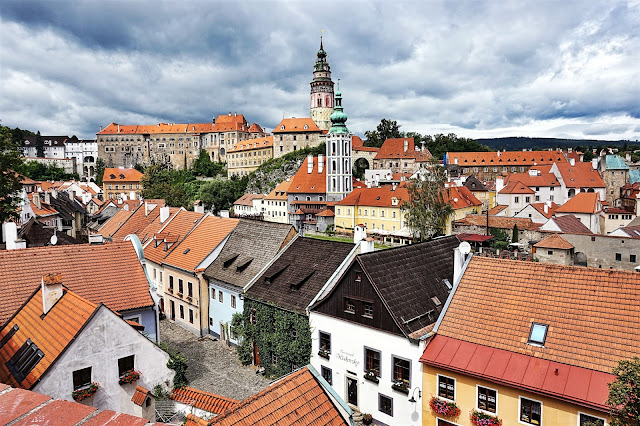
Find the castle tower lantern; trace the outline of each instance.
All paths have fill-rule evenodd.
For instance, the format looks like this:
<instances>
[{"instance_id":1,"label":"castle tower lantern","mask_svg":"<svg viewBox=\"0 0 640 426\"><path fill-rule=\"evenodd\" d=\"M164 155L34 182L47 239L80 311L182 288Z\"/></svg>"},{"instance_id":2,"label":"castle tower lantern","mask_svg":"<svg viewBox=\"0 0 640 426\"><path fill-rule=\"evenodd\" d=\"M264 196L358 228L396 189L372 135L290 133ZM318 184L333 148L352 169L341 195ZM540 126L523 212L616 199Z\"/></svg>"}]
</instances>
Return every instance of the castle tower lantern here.
<instances>
[{"instance_id":1,"label":"castle tower lantern","mask_svg":"<svg viewBox=\"0 0 640 426\"><path fill-rule=\"evenodd\" d=\"M328 130L331 125L330 117L333 111L334 105L334 84L331 78L331 72L326 53L323 48L323 41L321 36L320 50L318 51L313 73L313 79L311 83L310 104L310 116L316 124L321 130Z\"/></svg>"}]
</instances>

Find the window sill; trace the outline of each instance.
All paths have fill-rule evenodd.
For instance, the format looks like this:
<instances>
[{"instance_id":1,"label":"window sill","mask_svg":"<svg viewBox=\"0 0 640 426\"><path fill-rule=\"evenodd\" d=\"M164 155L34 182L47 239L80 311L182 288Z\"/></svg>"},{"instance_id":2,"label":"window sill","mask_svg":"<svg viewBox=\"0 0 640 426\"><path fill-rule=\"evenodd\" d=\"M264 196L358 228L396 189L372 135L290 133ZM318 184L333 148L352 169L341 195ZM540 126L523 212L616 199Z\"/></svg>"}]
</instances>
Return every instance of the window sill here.
<instances>
[{"instance_id":1,"label":"window sill","mask_svg":"<svg viewBox=\"0 0 640 426\"><path fill-rule=\"evenodd\" d=\"M379 379L377 376L373 376L365 374L364 377L364 379L374 383L377 384L379 383Z\"/></svg>"},{"instance_id":2,"label":"window sill","mask_svg":"<svg viewBox=\"0 0 640 426\"><path fill-rule=\"evenodd\" d=\"M371 315L362 315L363 318L372 319L373 319L373 316Z\"/></svg>"},{"instance_id":3,"label":"window sill","mask_svg":"<svg viewBox=\"0 0 640 426\"><path fill-rule=\"evenodd\" d=\"M355 315L355 312L347 310L345 310L344 313L349 313L347 314Z\"/></svg>"}]
</instances>

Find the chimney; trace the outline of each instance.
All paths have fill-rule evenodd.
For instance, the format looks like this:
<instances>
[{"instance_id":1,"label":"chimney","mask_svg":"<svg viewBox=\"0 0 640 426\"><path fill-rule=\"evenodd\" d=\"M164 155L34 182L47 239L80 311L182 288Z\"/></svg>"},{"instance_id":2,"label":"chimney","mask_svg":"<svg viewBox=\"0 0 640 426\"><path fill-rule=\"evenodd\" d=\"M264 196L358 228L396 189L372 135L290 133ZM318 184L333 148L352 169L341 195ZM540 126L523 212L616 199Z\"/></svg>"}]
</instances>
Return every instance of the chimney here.
<instances>
[{"instance_id":1,"label":"chimney","mask_svg":"<svg viewBox=\"0 0 640 426\"><path fill-rule=\"evenodd\" d=\"M594 157L591 162L592 166L592 169L597 170L598 168L598 158L596 157Z\"/></svg>"},{"instance_id":2,"label":"chimney","mask_svg":"<svg viewBox=\"0 0 640 426\"><path fill-rule=\"evenodd\" d=\"M135 200L137 198L136 195L135 191L130 191L129 194L129 200Z\"/></svg>"},{"instance_id":3,"label":"chimney","mask_svg":"<svg viewBox=\"0 0 640 426\"><path fill-rule=\"evenodd\" d=\"M88 236L88 240L90 245L100 245L104 243L104 238L102 234L93 234Z\"/></svg>"},{"instance_id":4,"label":"chimney","mask_svg":"<svg viewBox=\"0 0 640 426\"><path fill-rule=\"evenodd\" d=\"M504 179L501 177L497 177L496 180L496 186L495 184L496 190L496 194L500 192L504 187Z\"/></svg>"},{"instance_id":5,"label":"chimney","mask_svg":"<svg viewBox=\"0 0 640 426\"><path fill-rule=\"evenodd\" d=\"M40 193L38 192L34 193L33 192L33 197L32 199L35 206L39 209L41 209L41 202Z\"/></svg>"},{"instance_id":6,"label":"chimney","mask_svg":"<svg viewBox=\"0 0 640 426\"><path fill-rule=\"evenodd\" d=\"M3 238L6 244L6 250L12 250L18 248L16 244L17 238L17 226L15 222L6 222L2 224L2 230Z\"/></svg>"},{"instance_id":7,"label":"chimney","mask_svg":"<svg viewBox=\"0 0 640 426\"><path fill-rule=\"evenodd\" d=\"M48 192L44 192L44 203L46 204L50 204L50 193Z\"/></svg>"},{"instance_id":8,"label":"chimney","mask_svg":"<svg viewBox=\"0 0 640 426\"><path fill-rule=\"evenodd\" d=\"M318 157L318 172L320 175L323 171L324 165L324 158L322 154L319 154Z\"/></svg>"},{"instance_id":9,"label":"chimney","mask_svg":"<svg viewBox=\"0 0 640 426\"><path fill-rule=\"evenodd\" d=\"M355 226L354 231L354 244L356 244L360 242L361 241L366 240L367 236L366 235L366 226L362 224L360 224Z\"/></svg>"},{"instance_id":10,"label":"chimney","mask_svg":"<svg viewBox=\"0 0 640 426\"><path fill-rule=\"evenodd\" d=\"M548 214L549 208L549 207L545 201L544 207L543 205L544 209L544 213L547 214Z\"/></svg>"},{"instance_id":11,"label":"chimney","mask_svg":"<svg viewBox=\"0 0 640 426\"><path fill-rule=\"evenodd\" d=\"M575 166L575 158L570 158L569 160L570 164L572 167Z\"/></svg>"},{"instance_id":12,"label":"chimney","mask_svg":"<svg viewBox=\"0 0 640 426\"><path fill-rule=\"evenodd\" d=\"M120 126L118 123L117 128L117 132L120 133Z\"/></svg>"},{"instance_id":13,"label":"chimney","mask_svg":"<svg viewBox=\"0 0 640 426\"><path fill-rule=\"evenodd\" d=\"M408 150L408 141L406 138L404 141L404 152L407 152Z\"/></svg>"},{"instance_id":14,"label":"chimney","mask_svg":"<svg viewBox=\"0 0 640 426\"><path fill-rule=\"evenodd\" d=\"M47 314L53 306L63 295L62 278L60 273L55 274L48 274L42 277L42 285L41 283L43 302L43 314Z\"/></svg>"},{"instance_id":15,"label":"chimney","mask_svg":"<svg viewBox=\"0 0 640 426\"><path fill-rule=\"evenodd\" d=\"M196 200L194 203L194 212L203 214L204 212L204 205L202 201L200 200Z\"/></svg>"},{"instance_id":16,"label":"chimney","mask_svg":"<svg viewBox=\"0 0 640 426\"><path fill-rule=\"evenodd\" d=\"M630 153L626 153L625 158L625 159L627 162L631 162L631 157Z\"/></svg>"},{"instance_id":17,"label":"chimney","mask_svg":"<svg viewBox=\"0 0 640 426\"><path fill-rule=\"evenodd\" d=\"M308 174L311 174L313 169L313 157L310 153L307 158L307 164Z\"/></svg>"},{"instance_id":18,"label":"chimney","mask_svg":"<svg viewBox=\"0 0 640 426\"><path fill-rule=\"evenodd\" d=\"M160 208L160 223L164 223L169 217L169 207L167 206L165 206Z\"/></svg>"},{"instance_id":19,"label":"chimney","mask_svg":"<svg viewBox=\"0 0 640 426\"><path fill-rule=\"evenodd\" d=\"M223 210L219 211L219 216L222 218L229 218L229 210Z\"/></svg>"},{"instance_id":20,"label":"chimney","mask_svg":"<svg viewBox=\"0 0 640 426\"><path fill-rule=\"evenodd\" d=\"M462 272L462 268L471 250L470 243L462 241L454 250L454 271L453 276L454 284L458 281Z\"/></svg>"},{"instance_id":21,"label":"chimney","mask_svg":"<svg viewBox=\"0 0 640 426\"><path fill-rule=\"evenodd\" d=\"M501 153L499 149L497 152L497 157L500 157Z\"/></svg>"},{"instance_id":22,"label":"chimney","mask_svg":"<svg viewBox=\"0 0 640 426\"><path fill-rule=\"evenodd\" d=\"M100 132L104 129L102 128L104 127L100 126Z\"/></svg>"},{"instance_id":23,"label":"chimney","mask_svg":"<svg viewBox=\"0 0 640 426\"><path fill-rule=\"evenodd\" d=\"M457 166L458 162L458 158L454 158L454 164L456 164Z\"/></svg>"},{"instance_id":24,"label":"chimney","mask_svg":"<svg viewBox=\"0 0 640 426\"><path fill-rule=\"evenodd\" d=\"M369 253L374 251L374 239L369 237L364 239L360 241L360 254L362 254Z\"/></svg>"}]
</instances>

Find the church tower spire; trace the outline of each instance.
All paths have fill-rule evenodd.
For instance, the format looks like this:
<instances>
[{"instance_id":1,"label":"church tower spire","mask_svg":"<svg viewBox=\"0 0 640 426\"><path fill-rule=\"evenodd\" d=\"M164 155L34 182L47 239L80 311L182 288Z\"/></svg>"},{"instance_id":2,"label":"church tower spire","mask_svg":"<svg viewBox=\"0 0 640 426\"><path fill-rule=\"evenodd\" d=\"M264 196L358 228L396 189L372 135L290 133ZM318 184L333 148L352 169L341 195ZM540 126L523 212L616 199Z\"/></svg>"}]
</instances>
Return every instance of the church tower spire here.
<instances>
[{"instance_id":1,"label":"church tower spire","mask_svg":"<svg viewBox=\"0 0 640 426\"><path fill-rule=\"evenodd\" d=\"M323 39L321 34L320 48L317 54L313 72L313 79L311 83L310 104L310 114L312 119L321 130L327 130L331 127L330 116L333 112L334 102L334 84L331 78L331 72L329 63L327 59L327 54L323 47Z\"/></svg>"},{"instance_id":2,"label":"church tower spire","mask_svg":"<svg viewBox=\"0 0 640 426\"><path fill-rule=\"evenodd\" d=\"M353 190L351 153L352 147L352 135L346 126L347 116L342 107L342 97L338 83L338 89L335 95L335 107L334 112L330 115L331 127L326 138L326 157L327 161L326 180L327 200L336 202L341 200Z\"/></svg>"}]
</instances>

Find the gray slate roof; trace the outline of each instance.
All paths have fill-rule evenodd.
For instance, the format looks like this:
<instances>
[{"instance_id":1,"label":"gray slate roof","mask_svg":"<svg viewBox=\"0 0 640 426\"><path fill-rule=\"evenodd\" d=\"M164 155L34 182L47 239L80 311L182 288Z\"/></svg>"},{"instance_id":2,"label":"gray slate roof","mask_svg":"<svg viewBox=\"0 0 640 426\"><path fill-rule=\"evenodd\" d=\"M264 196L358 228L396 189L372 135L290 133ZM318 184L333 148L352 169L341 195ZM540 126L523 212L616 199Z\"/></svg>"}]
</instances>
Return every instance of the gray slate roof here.
<instances>
[{"instance_id":1,"label":"gray slate roof","mask_svg":"<svg viewBox=\"0 0 640 426\"><path fill-rule=\"evenodd\" d=\"M222 251L215 261L205 270L204 274L207 278L217 280L238 287L242 288L272 260L284 245L287 236L293 230L292 225L259 221L241 220L231 233Z\"/></svg>"},{"instance_id":2,"label":"gray slate roof","mask_svg":"<svg viewBox=\"0 0 640 426\"><path fill-rule=\"evenodd\" d=\"M304 313L306 308L313 299L354 248L354 244L298 237L280 256L255 282L246 292L248 298L273 304L281 308L295 312Z\"/></svg>"},{"instance_id":3,"label":"gray slate roof","mask_svg":"<svg viewBox=\"0 0 640 426\"><path fill-rule=\"evenodd\" d=\"M443 280L447 279L453 286L454 250L460 243L456 236L452 235L417 244L360 255L356 258L372 281L383 301L406 336L434 323L446 301L450 290ZM431 297L437 297L441 304L434 303Z\"/></svg>"}]
</instances>

